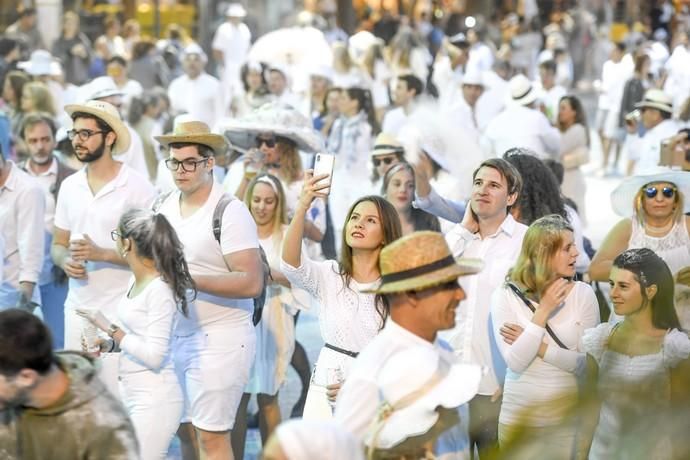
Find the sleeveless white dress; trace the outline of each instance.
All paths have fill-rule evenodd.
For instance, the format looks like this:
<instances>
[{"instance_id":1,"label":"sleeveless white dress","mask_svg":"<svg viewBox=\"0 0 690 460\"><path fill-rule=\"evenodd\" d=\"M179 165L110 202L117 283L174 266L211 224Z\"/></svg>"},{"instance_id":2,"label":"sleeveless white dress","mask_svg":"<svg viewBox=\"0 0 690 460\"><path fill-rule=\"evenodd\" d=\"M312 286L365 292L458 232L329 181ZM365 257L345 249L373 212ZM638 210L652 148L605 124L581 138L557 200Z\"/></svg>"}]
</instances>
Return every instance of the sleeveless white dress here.
<instances>
[{"instance_id":1,"label":"sleeveless white dress","mask_svg":"<svg viewBox=\"0 0 690 460\"><path fill-rule=\"evenodd\" d=\"M639 248L648 248L652 250L664 260L675 277L679 270L690 266L690 239L684 218L672 228L670 232L664 237L653 237L646 234L643 227L639 223L636 216L632 216L632 233L628 245L628 249ZM690 288L676 283L675 292L675 305L680 324L684 330L690 330Z\"/></svg>"},{"instance_id":2,"label":"sleeveless white dress","mask_svg":"<svg viewBox=\"0 0 690 460\"><path fill-rule=\"evenodd\" d=\"M675 329L667 332L660 350L656 353L637 356L630 356L608 349L607 343L616 325L605 323L584 332L582 340L583 349L596 360L599 368L598 377L598 389L602 402L599 421L589 454L589 460L620 458L671 459L671 440L663 434L668 433L667 429L656 430L658 421L653 415L658 414L670 407L670 369L690 355L690 339L686 333Z\"/></svg>"}]
</instances>

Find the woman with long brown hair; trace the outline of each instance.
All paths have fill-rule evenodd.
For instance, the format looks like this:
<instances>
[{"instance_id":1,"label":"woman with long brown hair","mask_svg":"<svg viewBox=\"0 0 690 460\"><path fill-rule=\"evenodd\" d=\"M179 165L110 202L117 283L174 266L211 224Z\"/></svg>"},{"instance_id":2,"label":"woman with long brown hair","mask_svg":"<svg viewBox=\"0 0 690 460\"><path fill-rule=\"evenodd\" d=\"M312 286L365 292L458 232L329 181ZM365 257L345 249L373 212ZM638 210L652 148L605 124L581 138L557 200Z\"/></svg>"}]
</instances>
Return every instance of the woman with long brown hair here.
<instances>
[{"instance_id":1,"label":"woman with long brown hair","mask_svg":"<svg viewBox=\"0 0 690 460\"><path fill-rule=\"evenodd\" d=\"M563 195L573 201L577 207L577 211L584 225L586 222L585 202L586 188L584 177L580 167L589 162L589 146L590 142L585 112L581 102L576 96L567 95L560 98L558 116L558 126L561 132L560 160L564 168L563 182L561 188Z\"/></svg>"},{"instance_id":2,"label":"woman with long brown hair","mask_svg":"<svg viewBox=\"0 0 690 460\"><path fill-rule=\"evenodd\" d=\"M314 177L308 172L294 217L287 230L283 244L281 269L293 286L304 289L317 299L320 305L319 318L321 333L326 345L321 350L311 382L303 416L308 419L327 419L332 417L332 410L329 406L329 400L334 401L342 380L346 379L351 365L357 355L382 328L388 315L387 307L382 297L360 292L380 281L378 256L382 248L401 236L400 222L395 208L382 197L366 196L359 199L350 207L342 237L342 248L340 260L314 261L302 256L301 251L305 216L314 199L327 196L323 191L325 186L318 182L326 175Z\"/></svg>"}]
</instances>

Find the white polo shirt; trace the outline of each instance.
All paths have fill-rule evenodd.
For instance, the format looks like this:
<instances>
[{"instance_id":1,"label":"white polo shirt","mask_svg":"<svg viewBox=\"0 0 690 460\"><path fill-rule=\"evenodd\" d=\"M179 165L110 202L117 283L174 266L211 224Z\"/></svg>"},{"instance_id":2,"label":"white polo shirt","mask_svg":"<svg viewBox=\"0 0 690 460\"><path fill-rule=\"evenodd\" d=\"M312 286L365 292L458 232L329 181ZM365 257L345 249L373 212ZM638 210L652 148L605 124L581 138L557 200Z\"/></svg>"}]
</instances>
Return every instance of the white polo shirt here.
<instances>
[{"instance_id":1,"label":"white polo shirt","mask_svg":"<svg viewBox=\"0 0 690 460\"><path fill-rule=\"evenodd\" d=\"M0 309L14 306L18 299L19 281L38 283L43 261L44 247L44 227L43 223L45 208L45 201L40 185L24 171L19 168L12 162L8 161L11 166L9 175L0 190L0 233L4 242L4 255L2 259L2 271L0 289ZM40 302L39 288L35 288L32 300L36 302Z\"/></svg>"},{"instance_id":2,"label":"white polo shirt","mask_svg":"<svg viewBox=\"0 0 690 460\"><path fill-rule=\"evenodd\" d=\"M89 186L87 179L86 166L63 181L57 201L54 223L57 228L73 233L87 234L99 247L107 249L116 249L116 244L111 237L111 231L115 229L122 214L127 210L133 208L145 208L149 206L154 196L154 188L147 179L123 163L118 175L94 195ZM89 279L81 280L70 278L68 295L65 304L66 311L78 308L99 308L107 318L115 318L117 305L126 292L131 271L126 267L106 262L87 261L86 266Z\"/></svg>"},{"instance_id":3,"label":"white polo shirt","mask_svg":"<svg viewBox=\"0 0 690 460\"><path fill-rule=\"evenodd\" d=\"M230 202L223 213L220 246L214 237L212 227L213 213L223 193L222 185L214 181L211 192L205 204L189 217L183 218L180 213L180 191L175 191L165 201L160 208L160 212L168 218L184 247L185 256L191 275L220 275L229 273L223 256L247 249L258 248L259 243L256 225L249 211L242 201L235 199ZM245 324L250 321L253 310L253 299L238 299L216 296L199 291L196 300L190 305L188 318L180 316L176 329L177 335L188 335L200 329L213 329L224 328L229 325Z\"/></svg>"}]
</instances>

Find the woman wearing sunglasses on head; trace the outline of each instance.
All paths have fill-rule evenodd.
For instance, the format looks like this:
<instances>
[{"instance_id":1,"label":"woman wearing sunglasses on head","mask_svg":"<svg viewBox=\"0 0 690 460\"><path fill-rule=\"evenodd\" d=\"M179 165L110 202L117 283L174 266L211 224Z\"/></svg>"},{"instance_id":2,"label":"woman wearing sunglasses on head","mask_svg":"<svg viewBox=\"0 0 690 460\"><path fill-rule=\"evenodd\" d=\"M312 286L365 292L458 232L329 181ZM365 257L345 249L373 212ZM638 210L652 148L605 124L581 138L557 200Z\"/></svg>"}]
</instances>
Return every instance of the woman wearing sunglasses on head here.
<instances>
[{"instance_id":1,"label":"woman wearing sunglasses on head","mask_svg":"<svg viewBox=\"0 0 690 460\"><path fill-rule=\"evenodd\" d=\"M683 329L690 329L690 217L684 215L690 208L687 196L690 192L690 172L667 171L648 175L635 176L627 178L612 192L611 198L614 211L625 218L610 230L592 261L589 270L589 277L595 281L607 281L615 258L627 249L638 248L649 248L659 255L669 267L675 278L675 307Z\"/></svg>"}]
</instances>

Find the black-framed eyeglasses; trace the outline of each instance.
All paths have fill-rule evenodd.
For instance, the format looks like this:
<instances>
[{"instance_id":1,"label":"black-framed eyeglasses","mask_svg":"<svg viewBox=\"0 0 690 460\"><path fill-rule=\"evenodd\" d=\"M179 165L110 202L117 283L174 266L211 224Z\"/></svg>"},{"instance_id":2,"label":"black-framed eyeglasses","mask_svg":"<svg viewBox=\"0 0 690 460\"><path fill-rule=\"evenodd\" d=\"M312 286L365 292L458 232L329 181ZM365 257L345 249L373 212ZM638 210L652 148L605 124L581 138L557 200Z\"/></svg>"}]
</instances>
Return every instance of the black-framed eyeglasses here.
<instances>
[{"instance_id":1,"label":"black-framed eyeglasses","mask_svg":"<svg viewBox=\"0 0 690 460\"><path fill-rule=\"evenodd\" d=\"M271 136L272 137L267 137L257 136L256 139L256 144L257 148L259 148L264 144L269 148L274 148L276 144L276 140L275 137Z\"/></svg>"},{"instance_id":2,"label":"black-framed eyeglasses","mask_svg":"<svg viewBox=\"0 0 690 460\"><path fill-rule=\"evenodd\" d=\"M391 165L392 163L395 159L394 157L386 157L384 158L373 158L372 161L373 165L376 167L380 166L382 162L385 165Z\"/></svg>"},{"instance_id":3,"label":"black-framed eyeglasses","mask_svg":"<svg viewBox=\"0 0 690 460\"><path fill-rule=\"evenodd\" d=\"M644 188L645 195L650 199L656 197L659 191L661 191L662 195L667 198L673 198L676 191L676 187L664 187L660 189L654 186Z\"/></svg>"},{"instance_id":4,"label":"black-framed eyeglasses","mask_svg":"<svg viewBox=\"0 0 690 460\"><path fill-rule=\"evenodd\" d=\"M86 141L92 136L98 134L104 134L110 131L99 130L101 131L95 131L87 129L77 130L72 129L72 130L67 131L67 135L69 140L74 140L75 137L79 137L80 141Z\"/></svg>"},{"instance_id":5,"label":"black-framed eyeglasses","mask_svg":"<svg viewBox=\"0 0 690 460\"><path fill-rule=\"evenodd\" d=\"M165 164L167 168L171 171L177 171L181 164L183 171L188 172L195 172L198 165L207 162L210 158L203 158L199 160L195 160L190 158L180 161L174 158L170 158L165 160Z\"/></svg>"},{"instance_id":6,"label":"black-framed eyeglasses","mask_svg":"<svg viewBox=\"0 0 690 460\"><path fill-rule=\"evenodd\" d=\"M124 236L120 234L117 230L112 230L111 233L111 238L113 241L117 241L120 239L124 239Z\"/></svg>"}]
</instances>

